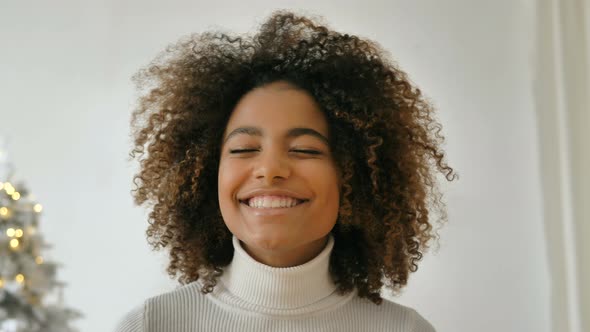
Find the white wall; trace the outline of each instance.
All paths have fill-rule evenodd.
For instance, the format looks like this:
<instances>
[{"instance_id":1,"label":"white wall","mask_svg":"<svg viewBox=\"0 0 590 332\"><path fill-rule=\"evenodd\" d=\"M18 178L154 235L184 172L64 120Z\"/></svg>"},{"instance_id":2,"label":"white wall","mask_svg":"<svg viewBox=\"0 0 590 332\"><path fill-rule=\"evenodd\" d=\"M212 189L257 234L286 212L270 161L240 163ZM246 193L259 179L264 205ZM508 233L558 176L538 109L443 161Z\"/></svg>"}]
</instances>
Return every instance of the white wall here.
<instances>
[{"instance_id":1,"label":"white wall","mask_svg":"<svg viewBox=\"0 0 590 332\"><path fill-rule=\"evenodd\" d=\"M590 167L590 151L587 145L590 140L590 94L590 3L584 0L542 0L537 3L537 38L536 74L534 80L535 105L539 130L541 184L543 195L542 203L548 252L548 266L551 277L551 291L550 308L552 316L551 326L554 331L581 332L590 330L590 285L585 281L590 280L590 244L587 240L590 236L590 179L587 172Z\"/></svg>"},{"instance_id":2,"label":"white wall","mask_svg":"<svg viewBox=\"0 0 590 332\"><path fill-rule=\"evenodd\" d=\"M11 155L20 177L25 179L45 208L42 227L48 241L55 245L49 256L65 264L58 274L69 284L65 294L67 303L83 311L87 316L76 324L85 332L110 331L123 314L144 299L175 287L164 272L165 255L151 253L144 239L145 212L134 206L129 192L135 165L125 162L130 148L128 121L136 95L129 77L180 36L220 26L238 32L250 31L275 8L305 8L308 13L324 15L333 28L378 40L439 109L438 117L443 124L449 163L460 173L460 180L444 187L451 222L443 229L440 252L426 257L403 295L395 300L414 307L432 322L439 332L550 331L549 278L543 232L537 135L531 92L534 2L530 1L323 1L179 1L106 1L83 4L75 0L36 1L0 1L0 134L11 136Z\"/></svg>"}]
</instances>

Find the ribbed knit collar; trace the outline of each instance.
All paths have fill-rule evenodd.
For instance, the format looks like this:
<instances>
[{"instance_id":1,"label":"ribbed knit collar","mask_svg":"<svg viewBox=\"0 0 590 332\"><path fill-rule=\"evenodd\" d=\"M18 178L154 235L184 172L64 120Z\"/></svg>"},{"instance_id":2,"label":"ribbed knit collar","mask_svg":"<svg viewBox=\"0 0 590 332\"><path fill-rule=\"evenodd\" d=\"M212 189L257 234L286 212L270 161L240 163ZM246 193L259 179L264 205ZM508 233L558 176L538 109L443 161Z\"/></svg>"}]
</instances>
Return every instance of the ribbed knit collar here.
<instances>
[{"instance_id":1,"label":"ribbed knit collar","mask_svg":"<svg viewBox=\"0 0 590 332\"><path fill-rule=\"evenodd\" d=\"M326 246L315 258L299 266L282 268L273 267L260 263L251 257L242 247L238 239L233 235L234 256L231 263L225 268L220 280L228 291L246 303L267 308L282 309L297 309L313 304L333 294L336 288L329 273L329 265L330 255L334 246L334 237L330 234Z\"/></svg>"}]
</instances>

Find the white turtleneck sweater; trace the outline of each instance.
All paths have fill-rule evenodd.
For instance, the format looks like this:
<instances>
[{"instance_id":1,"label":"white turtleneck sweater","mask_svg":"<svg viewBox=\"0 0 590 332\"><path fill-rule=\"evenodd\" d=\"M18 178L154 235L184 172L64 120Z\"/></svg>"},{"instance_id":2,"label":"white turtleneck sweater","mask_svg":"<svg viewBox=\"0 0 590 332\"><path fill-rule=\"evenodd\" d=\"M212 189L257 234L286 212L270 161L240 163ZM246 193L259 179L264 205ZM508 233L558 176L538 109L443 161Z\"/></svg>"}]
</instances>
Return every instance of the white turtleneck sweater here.
<instances>
[{"instance_id":1,"label":"white turtleneck sweater","mask_svg":"<svg viewBox=\"0 0 590 332\"><path fill-rule=\"evenodd\" d=\"M334 244L334 239L331 234L327 244L320 254L307 263L295 267L277 268L262 264L253 259L241 246L237 238L233 236L234 256L231 263L225 269L213 291L208 294L201 294L201 281L196 281L169 292L148 299L141 305L130 312L119 322L116 332L156 332L239 331L243 332L276 331L339 331L435 332L433 326L413 309L384 299L382 304L378 305L357 296L356 291L343 296L336 293L336 287L329 273L329 260Z\"/></svg>"}]
</instances>

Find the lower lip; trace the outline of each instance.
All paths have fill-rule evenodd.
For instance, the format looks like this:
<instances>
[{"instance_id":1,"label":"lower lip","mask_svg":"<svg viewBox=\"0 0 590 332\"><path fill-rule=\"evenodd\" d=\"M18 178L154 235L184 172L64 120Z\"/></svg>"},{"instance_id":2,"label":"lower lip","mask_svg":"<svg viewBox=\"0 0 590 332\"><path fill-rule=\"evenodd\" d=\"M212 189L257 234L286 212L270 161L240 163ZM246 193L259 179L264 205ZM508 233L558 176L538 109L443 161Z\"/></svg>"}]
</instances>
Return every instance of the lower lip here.
<instances>
[{"instance_id":1,"label":"lower lip","mask_svg":"<svg viewBox=\"0 0 590 332\"><path fill-rule=\"evenodd\" d=\"M244 203L239 203L249 212L256 216L275 216L282 215L290 213L307 204L309 201L304 202L299 204L295 206L286 208L287 207L279 208L257 208L251 207Z\"/></svg>"}]
</instances>

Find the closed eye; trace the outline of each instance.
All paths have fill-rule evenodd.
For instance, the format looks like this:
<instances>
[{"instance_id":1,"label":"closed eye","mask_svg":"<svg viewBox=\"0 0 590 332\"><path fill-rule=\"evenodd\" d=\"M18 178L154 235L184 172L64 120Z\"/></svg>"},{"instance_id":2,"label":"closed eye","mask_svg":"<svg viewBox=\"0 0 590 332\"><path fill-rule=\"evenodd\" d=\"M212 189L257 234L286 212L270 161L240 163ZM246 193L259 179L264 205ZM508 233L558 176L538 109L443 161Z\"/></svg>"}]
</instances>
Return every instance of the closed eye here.
<instances>
[{"instance_id":1,"label":"closed eye","mask_svg":"<svg viewBox=\"0 0 590 332\"><path fill-rule=\"evenodd\" d=\"M259 151L256 149L233 149L235 150L230 150L230 153L234 154L245 153Z\"/></svg>"},{"instance_id":2,"label":"closed eye","mask_svg":"<svg viewBox=\"0 0 590 332\"><path fill-rule=\"evenodd\" d=\"M318 155L322 153L320 151L312 150L292 150L293 152L309 154Z\"/></svg>"}]
</instances>

